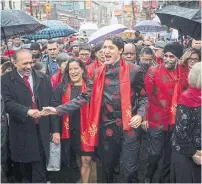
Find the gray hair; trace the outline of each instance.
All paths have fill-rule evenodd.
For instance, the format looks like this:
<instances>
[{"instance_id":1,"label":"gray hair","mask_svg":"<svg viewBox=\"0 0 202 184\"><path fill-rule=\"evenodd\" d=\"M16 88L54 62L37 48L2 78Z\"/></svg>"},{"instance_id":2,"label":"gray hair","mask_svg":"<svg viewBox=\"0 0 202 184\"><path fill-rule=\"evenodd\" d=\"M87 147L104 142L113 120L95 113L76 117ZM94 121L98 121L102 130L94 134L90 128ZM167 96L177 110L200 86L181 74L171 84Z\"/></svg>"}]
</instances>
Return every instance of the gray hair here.
<instances>
[{"instance_id":1,"label":"gray hair","mask_svg":"<svg viewBox=\"0 0 202 184\"><path fill-rule=\"evenodd\" d=\"M64 53L61 53L57 56L56 61L59 66L61 66L62 63L67 61L71 59L72 57L67 54L68 53L62 52Z\"/></svg>"},{"instance_id":2,"label":"gray hair","mask_svg":"<svg viewBox=\"0 0 202 184\"><path fill-rule=\"evenodd\" d=\"M200 61L199 63L197 63L193 65L191 70L190 71L188 77L188 82L190 86L194 88L201 89L201 71L202 73L201 69L202 65Z\"/></svg>"},{"instance_id":3,"label":"gray hair","mask_svg":"<svg viewBox=\"0 0 202 184\"><path fill-rule=\"evenodd\" d=\"M27 49L20 49L16 51L15 52L14 57L13 57L15 62L19 61L18 60L19 55L21 55L23 53L30 53L28 54L32 55L31 51Z\"/></svg>"}]
</instances>

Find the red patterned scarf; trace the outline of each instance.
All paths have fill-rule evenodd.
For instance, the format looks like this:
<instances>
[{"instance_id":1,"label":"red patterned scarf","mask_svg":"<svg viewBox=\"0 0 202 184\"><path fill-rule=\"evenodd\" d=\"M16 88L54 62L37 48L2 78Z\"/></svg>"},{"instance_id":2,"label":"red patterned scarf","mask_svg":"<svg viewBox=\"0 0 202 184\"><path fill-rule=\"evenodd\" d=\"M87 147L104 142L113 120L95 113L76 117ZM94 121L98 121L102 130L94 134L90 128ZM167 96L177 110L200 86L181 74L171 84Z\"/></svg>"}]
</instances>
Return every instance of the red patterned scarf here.
<instances>
[{"instance_id":1,"label":"red patterned scarf","mask_svg":"<svg viewBox=\"0 0 202 184\"><path fill-rule=\"evenodd\" d=\"M92 152L94 149L95 148L88 145L83 141L82 136L84 132L87 128L88 123L89 105L90 104L87 104L81 108L80 111L80 122L81 140L81 148L83 151ZM69 114L65 114L63 117L62 131L62 135L61 138L64 139L68 139L70 138L69 119ZM70 102L71 90L71 86L72 85L68 84L66 91L62 98L62 104L64 104ZM82 81L82 86L81 93L86 92L87 88L87 87L84 81Z\"/></svg>"},{"instance_id":2,"label":"red patterned scarf","mask_svg":"<svg viewBox=\"0 0 202 184\"><path fill-rule=\"evenodd\" d=\"M98 144L98 130L100 118L101 110L102 98L104 85L106 69L106 65L105 65L99 69L95 77L95 78L93 86L91 99L90 106L89 119L88 124L89 122L88 129L84 132L83 137L89 146L97 146ZM128 124L130 121L132 116L131 99L131 90L130 81L129 70L129 66L125 61L121 59L120 62L120 70L119 74L120 86L121 100L122 112L123 130L131 130L131 128Z\"/></svg>"},{"instance_id":3,"label":"red patterned scarf","mask_svg":"<svg viewBox=\"0 0 202 184\"><path fill-rule=\"evenodd\" d=\"M178 102L178 104L184 105L190 107L200 107L201 105L201 94L202 90L200 89L198 89L190 87L185 91L183 92Z\"/></svg>"}]
</instances>

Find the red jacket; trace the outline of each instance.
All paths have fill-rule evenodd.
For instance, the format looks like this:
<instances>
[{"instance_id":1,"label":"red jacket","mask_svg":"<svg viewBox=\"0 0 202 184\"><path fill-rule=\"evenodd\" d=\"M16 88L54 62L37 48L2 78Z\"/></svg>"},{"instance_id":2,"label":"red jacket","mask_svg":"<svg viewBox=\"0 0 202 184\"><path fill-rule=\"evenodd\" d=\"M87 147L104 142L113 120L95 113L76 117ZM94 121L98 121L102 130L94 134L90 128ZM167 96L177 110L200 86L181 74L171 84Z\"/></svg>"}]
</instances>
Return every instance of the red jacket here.
<instances>
[{"instance_id":1,"label":"red jacket","mask_svg":"<svg viewBox=\"0 0 202 184\"><path fill-rule=\"evenodd\" d=\"M147 117L149 124L150 127L156 128L160 126L161 126L166 130L168 127L168 125L173 124L173 112L175 115L175 110L173 107L175 103L175 108L177 102L173 103L173 99L177 100L183 91L185 91L188 86L188 80L187 82L188 74L188 68L178 64L177 68L171 71L167 70L164 66L164 64L161 64L156 66L150 67L145 77L145 85L148 96L148 110ZM175 82L178 81L180 82Z\"/></svg>"}]
</instances>

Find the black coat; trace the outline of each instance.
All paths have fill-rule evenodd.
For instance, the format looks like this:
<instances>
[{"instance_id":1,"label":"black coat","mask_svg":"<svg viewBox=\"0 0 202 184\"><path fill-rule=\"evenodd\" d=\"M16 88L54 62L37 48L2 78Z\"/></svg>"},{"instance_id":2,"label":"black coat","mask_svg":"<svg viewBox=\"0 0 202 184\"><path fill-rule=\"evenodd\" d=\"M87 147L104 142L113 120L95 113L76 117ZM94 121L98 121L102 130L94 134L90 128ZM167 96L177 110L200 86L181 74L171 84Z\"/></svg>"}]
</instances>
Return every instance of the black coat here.
<instances>
[{"instance_id":1,"label":"black coat","mask_svg":"<svg viewBox=\"0 0 202 184\"><path fill-rule=\"evenodd\" d=\"M32 117L27 116L28 110L32 108L32 99L31 94L23 79L21 78L16 69L2 76L2 94L4 99L6 112L8 113L10 118L9 125L9 137L11 148L11 157L14 161L26 163L40 160L40 158L37 135L36 126ZM50 101L52 93L52 88L51 83L47 76L40 72L33 70L32 74L33 78L33 85L36 103L39 110L42 110L42 107L50 105ZM39 128L42 141L45 152L47 159L49 156L49 152L50 130L50 121L48 116L46 117L41 117L39 120Z\"/></svg>"}]
</instances>

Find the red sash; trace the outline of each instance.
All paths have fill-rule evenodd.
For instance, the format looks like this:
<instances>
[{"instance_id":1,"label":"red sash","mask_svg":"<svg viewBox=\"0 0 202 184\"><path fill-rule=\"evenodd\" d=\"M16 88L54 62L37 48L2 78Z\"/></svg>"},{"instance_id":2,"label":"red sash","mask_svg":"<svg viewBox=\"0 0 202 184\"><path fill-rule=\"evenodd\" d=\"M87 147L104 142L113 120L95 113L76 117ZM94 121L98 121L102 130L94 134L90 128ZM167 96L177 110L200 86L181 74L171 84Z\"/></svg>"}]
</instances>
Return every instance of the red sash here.
<instances>
[{"instance_id":1,"label":"red sash","mask_svg":"<svg viewBox=\"0 0 202 184\"><path fill-rule=\"evenodd\" d=\"M89 104L87 104L81 108L80 111L80 122L81 140L81 150L88 152L90 152L94 151L94 147L92 147L86 144L84 140L82 139L82 135L83 135L85 130L87 129L88 121L89 108ZM70 138L69 121L69 114L65 114L63 117L62 131L62 135L61 138L64 139L68 139ZM72 85L68 84L66 92L63 96L62 99L62 104L64 104L70 102L71 90L71 86ZM87 87L84 81L82 81L82 88L81 93L86 92L87 88Z\"/></svg>"},{"instance_id":2,"label":"red sash","mask_svg":"<svg viewBox=\"0 0 202 184\"><path fill-rule=\"evenodd\" d=\"M88 129L84 132L83 137L89 146L97 146L98 144L98 130L100 117L101 109L102 99L104 84L105 79L106 65L103 65L98 71L95 77L94 84L93 84L91 100L90 104L89 121ZM127 130L127 131L131 130L131 128L128 124L130 121L132 116L131 99L131 89L130 82L129 69L129 65L122 58L120 61L120 70L119 74L120 86L121 100L122 112L123 130Z\"/></svg>"}]
</instances>

